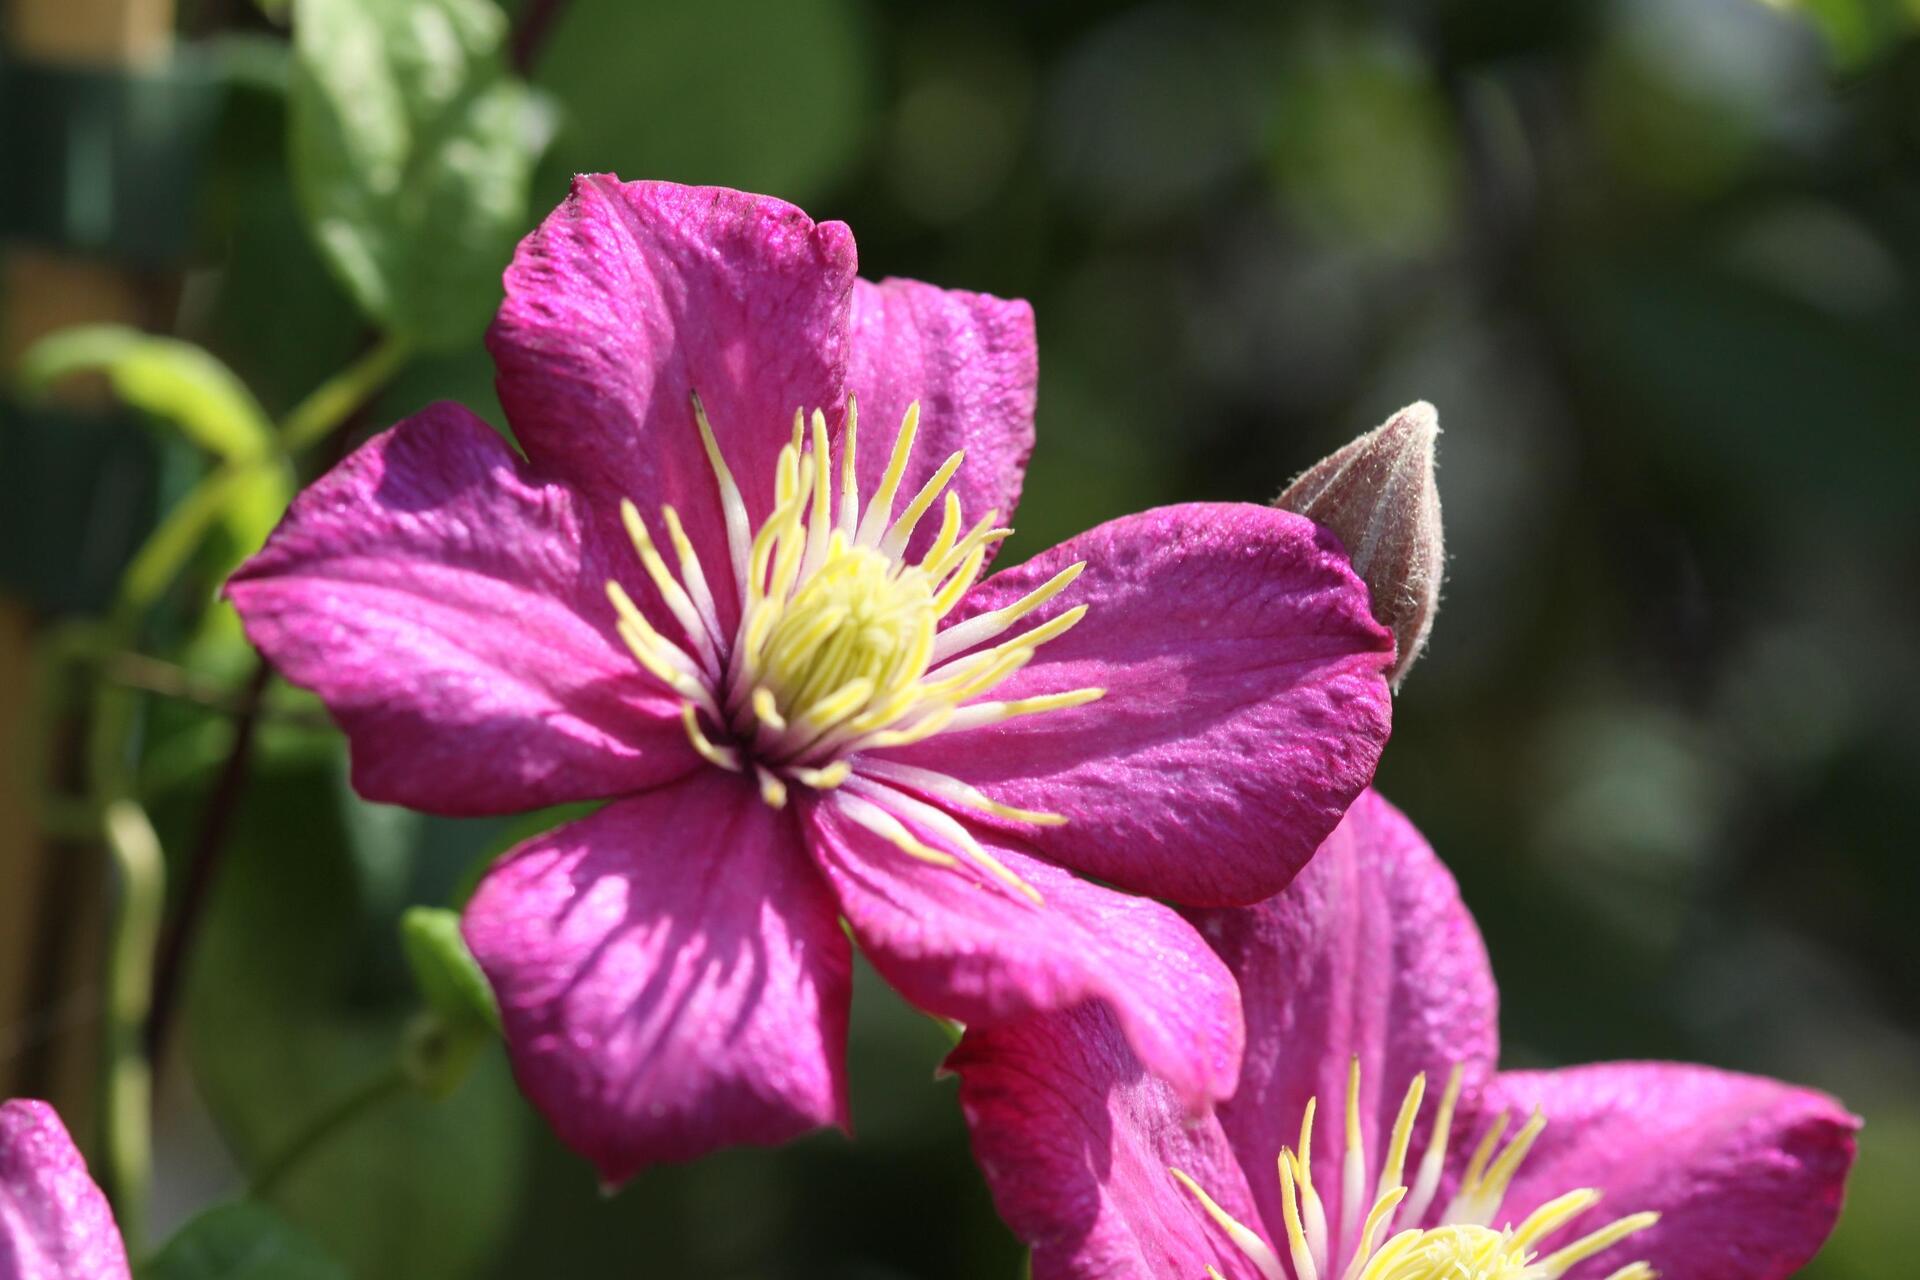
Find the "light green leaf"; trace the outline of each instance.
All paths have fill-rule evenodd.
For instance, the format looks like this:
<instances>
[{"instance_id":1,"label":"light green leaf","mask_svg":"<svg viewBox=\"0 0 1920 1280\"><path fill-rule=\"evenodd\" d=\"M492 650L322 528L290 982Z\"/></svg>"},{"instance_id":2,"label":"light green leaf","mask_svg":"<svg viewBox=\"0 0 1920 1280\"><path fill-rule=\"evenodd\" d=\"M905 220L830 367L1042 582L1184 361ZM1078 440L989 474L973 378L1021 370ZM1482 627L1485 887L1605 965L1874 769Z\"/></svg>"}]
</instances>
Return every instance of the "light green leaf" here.
<instances>
[{"instance_id":1,"label":"light green leaf","mask_svg":"<svg viewBox=\"0 0 1920 1280\"><path fill-rule=\"evenodd\" d=\"M22 359L18 376L24 392L38 392L65 378L90 371L105 376L117 396L132 407L177 429L186 439L232 466L226 477L203 493L195 511L174 522L187 546L175 549L183 556L216 518L226 525L242 553L257 548L281 516L292 495L292 476L279 452L271 421L250 391L226 365L198 345L117 325L87 325L60 330L36 343Z\"/></svg>"},{"instance_id":2,"label":"light green leaf","mask_svg":"<svg viewBox=\"0 0 1920 1280\"><path fill-rule=\"evenodd\" d=\"M457 912L441 908L412 907L401 918L401 933L406 956L422 995L430 1007L451 1026L482 1025L499 1033L500 1021L497 1003L482 971L463 940Z\"/></svg>"},{"instance_id":3,"label":"light green leaf","mask_svg":"<svg viewBox=\"0 0 1920 1280\"><path fill-rule=\"evenodd\" d=\"M254 1202L237 1202L207 1210L186 1223L140 1272L141 1280L348 1280L348 1273L305 1237L267 1208Z\"/></svg>"},{"instance_id":4,"label":"light green leaf","mask_svg":"<svg viewBox=\"0 0 1920 1280\"><path fill-rule=\"evenodd\" d=\"M322 254L365 312L381 326L428 346L454 346L476 334L499 301L501 273L526 222L531 169L552 130L551 112L525 84L505 74L500 51L506 28L502 11L486 0L295 0L295 59L291 88L290 147L297 193Z\"/></svg>"},{"instance_id":5,"label":"light green leaf","mask_svg":"<svg viewBox=\"0 0 1920 1280\"><path fill-rule=\"evenodd\" d=\"M104 373L117 395L131 406L178 427L194 443L227 461L248 461L270 456L274 441L270 420L240 379L214 356L194 344L117 325L87 325L61 330L36 343L21 360L19 379L27 392L39 391L61 379L83 372Z\"/></svg>"}]
</instances>

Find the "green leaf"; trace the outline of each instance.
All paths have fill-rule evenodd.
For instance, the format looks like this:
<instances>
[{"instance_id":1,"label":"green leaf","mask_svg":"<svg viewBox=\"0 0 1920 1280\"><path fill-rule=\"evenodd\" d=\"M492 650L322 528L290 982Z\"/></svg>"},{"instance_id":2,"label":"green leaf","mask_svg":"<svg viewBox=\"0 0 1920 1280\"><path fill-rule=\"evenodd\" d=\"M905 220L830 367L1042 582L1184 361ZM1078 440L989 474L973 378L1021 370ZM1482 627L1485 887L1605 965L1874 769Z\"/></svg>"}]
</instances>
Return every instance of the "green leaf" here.
<instances>
[{"instance_id":1,"label":"green leaf","mask_svg":"<svg viewBox=\"0 0 1920 1280\"><path fill-rule=\"evenodd\" d=\"M178 428L189 440L226 461L251 461L272 456L274 438L269 418L239 378L214 356L194 344L115 325L88 325L61 330L37 342L22 358L19 375L24 390L39 391L61 379L82 372L103 372L121 400Z\"/></svg>"},{"instance_id":2,"label":"green leaf","mask_svg":"<svg viewBox=\"0 0 1920 1280\"><path fill-rule=\"evenodd\" d=\"M140 1272L141 1280L348 1280L348 1272L268 1208L253 1202L238 1202L207 1210L185 1224Z\"/></svg>"},{"instance_id":3,"label":"green leaf","mask_svg":"<svg viewBox=\"0 0 1920 1280\"><path fill-rule=\"evenodd\" d=\"M425 1002L451 1026L482 1025L497 1033L501 1030L498 1006L485 977L461 936L458 913L442 908L412 907L401 918L401 933L407 959Z\"/></svg>"},{"instance_id":4,"label":"green leaf","mask_svg":"<svg viewBox=\"0 0 1920 1280\"><path fill-rule=\"evenodd\" d=\"M242 553L257 548L279 519L292 496L292 478L278 452L271 421L250 391L226 365L198 345L117 325L85 325L58 331L35 344L21 360L19 376L23 391L38 392L65 378L87 372L104 374L118 397L132 407L178 429L183 437L237 468L201 497L206 509L178 522L181 535L194 543L213 518L225 523Z\"/></svg>"},{"instance_id":5,"label":"green leaf","mask_svg":"<svg viewBox=\"0 0 1920 1280\"><path fill-rule=\"evenodd\" d=\"M316 241L336 274L372 320L425 346L455 346L478 333L500 298L500 275L526 222L531 168L551 133L552 112L525 84L505 74L500 54L506 26L502 12L486 0L295 0L295 60L290 94L290 148L297 192Z\"/></svg>"}]
</instances>

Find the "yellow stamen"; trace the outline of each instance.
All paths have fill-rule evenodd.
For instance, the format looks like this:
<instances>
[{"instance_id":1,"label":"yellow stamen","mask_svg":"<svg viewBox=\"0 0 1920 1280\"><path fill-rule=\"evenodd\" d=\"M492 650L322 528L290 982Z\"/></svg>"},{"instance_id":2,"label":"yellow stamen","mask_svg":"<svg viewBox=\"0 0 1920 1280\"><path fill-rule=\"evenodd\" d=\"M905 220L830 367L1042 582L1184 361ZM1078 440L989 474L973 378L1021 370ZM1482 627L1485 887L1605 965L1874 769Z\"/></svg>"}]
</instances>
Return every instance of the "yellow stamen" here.
<instances>
[{"instance_id":1,"label":"yellow stamen","mask_svg":"<svg viewBox=\"0 0 1920 1280\"><path fill-rule=\"evenodd\" d=\"M1085 688L1055 694L1000 702L975 703L965 707L953 715L946 729L952 731L981 727L1017 717L1080 706L1097 700L1105 695L1106 690L1101 688Z\"/></svg>"},{"instance_id":2,"label":"yellow stamen","mask_svg":"<svg viewBox=\"0 0 1920 1280\"><path fill-rule=\"evenodd\" d=\"M823 768L815 768L804 766L790 766L788 772L798 781L814 790L825 791L836 789L847 780L851 772L851 766L846 760L838 760Z\"/></svg>"},{"instance_id":3,"label":"yellow stamen","mask_svg":"<svg viewBox=\"0 0 1920 1280\"><path fill-rule=\"evenodd\" d=\"M1292 1153L1283 1149L1279 1157L1278 1166L1282 1190L1282 1212L1289 1250L1298 1280L1318 1280L1318 1267L1302 1225L1296 1195L1296 1185L1293 1172L1295 1163Z\"/></svg>"},{"instance_id":4,"label":"yellow stamen","mask_svg":"<svg viewBox=\"0 0 1920 1280\"><path fill-rule=\"evenodd\" d=\"M1031 826L1059 826L1062 816L1005 804L956 778L875 755L947 732L1085 704L1103 692L1085 688L992 702L989 694L1085 616L1077 605L1018 636L999 636L1068 587L1081 568L1073 565L1015 603L942 632L941 624L973 588L992 546L1009 534L992 512L968 529L954 482L965 457L957 452L936 467L895 518L894 509L919 436L920 406L907 407L878 488L863 505L859 492L857 405L848 399L834 491L834 444L824 409L795 409L789 440L774 457L772 511L755 526L700 397L690 396L694 424L713 475L726 537L738 616L723 631L718 599L678 511L663 506L664 544L632 502L621 503L620 515L657 602L644 612L618 581L606 584L617 630L642 670L678 697L689 742L705 761L734 772L750 771L768 805L783 806L795 785L830 792L860 778L860 763L873 763L872 774L944 804ZM941 810L889 785L853 806L858 821L910 855L944 867L964 863L1037 904L1042 896ZM942 514L930 547L915 563L905 551L937 503ZM919 829L955 852L935 848L887 811L915 807ZM684 637L670 640L654 622L670 615Z\"/></svg>"},{"instance_id":5,"label":"yellow stamen","mask_svg":"<svg viewBox=\"0 0 1920 1280\"><path fill-rule=\"evenodd\" d=\"M1545 1276L1553 1280L1577 1263L1597 1254L1631 1235L1650 1228L1658 1222L1660 1214L1653 1212L1641 1212L1618 1220L1582 1238L1546 1257L1541 1263Z\"/></svg>"},{"instance_id":6,"label":"yellow stamen","mask_svg":"<svg viewBox=\"0 0 1920 1280\"><path fill-rule=\"evenodd\" d=\"M1425 1074L1412 1079L1396 1114L1378 1172L1379 1193L1361 1221L1355 1188L1364 1183L1367 1163L1360 1066L1356 1056L1348 1070L1342 1218L1347 1227L1331 1242L1312 1222L1319 1205L1312 1188L1311 1145L1317 1099L1309 1098L1303 1110L1299 1152L1283 1148L1278 1157L1282 1222L1295 1280L1315 1280L1338 1273L1342 1280L1557 1280L1569 1269L1656 1223L1658 1215L1647 1211L1622 1217L1541 1258L1536 1249L1599 1202L1599 1193L1586 1189L1569 1192L1538 1207L1518 1226L1491 1227L1508 1187L1545 1125L1538 1110L1502 1149L1508 1117L1500 1116L1477 1147L1462 1177L1462 1192L1434 1226L1421 1226L1431 1194L1429 1171L1436 1151L1444 1154L1464 1072L1458 1064L1451 1072L1413 1194L1403 1182L1413 1132L1425 1094ZM1255 1233L1236 1234L1232 1221L1190 1178L1173 1171L1233 1243L1264 1275L1278 1262ZM1633 1262L1612 1272L1606 1280L1658 1280L1646 1262ZM1412 1225L1389 1237L1395 1217L1402 1214Z\"/></svg>"},{"instance_id":7,"label":"yellow stamen","mask_svg":"<svg viewBox=\"0 0 1920 1280\"><path fill-rule=\"evenodd\" d=\"M1256 1265L1267 1280L1285 1280L1285 1274L1277 1257L1259 1236L1232 1216L1184 1172L1176 1168L1170 1168L1168 1173L1198 1200L1203 1209L1237 1247ZM1317 1280L1313 1275L1303 1274L1298 1280Z\"/></svg>"},{"instance_id":8,"label":"yellow stamen","mask_svg":"<svg viewBox=\"0 0 1920 1280\"><path fill-rule=\"evenodd\" d=\"M785 807L789 792L784 782L761 765L755 764L755 771L763 801L775 810Z\"/></svg>"},{"instance_id":9,"label":"yellow stamen","mask_svg":"<svg viewBox=\"0 0 1920 1280\"><path fill-rule=\"evenodd\" d=\"M695 707L690 702L682 705L682 720L687 735L697 753L714 765L737 773L741 766L737 751L730 747L718 746L710 741L700 727Z\"/></svg>"}]
</instances>

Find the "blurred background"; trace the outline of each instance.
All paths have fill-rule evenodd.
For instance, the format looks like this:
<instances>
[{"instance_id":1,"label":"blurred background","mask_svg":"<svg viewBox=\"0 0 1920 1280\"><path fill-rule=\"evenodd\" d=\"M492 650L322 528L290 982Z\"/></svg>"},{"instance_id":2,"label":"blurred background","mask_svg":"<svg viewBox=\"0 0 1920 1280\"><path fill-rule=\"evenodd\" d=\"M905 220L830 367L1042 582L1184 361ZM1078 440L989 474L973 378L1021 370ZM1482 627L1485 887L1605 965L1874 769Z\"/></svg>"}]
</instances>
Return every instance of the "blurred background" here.
<instances>
[{"instance_id":1,"label":"blurred background","mask_svg":"<svg viewBox=\"0 0 1920 1280\"><path fill-rule=\"evenodd\" d=\"M1007 564L1106 517L1185 498L1267 500L1303 467L1414 398L1436 402L1450 571L1433 644L1404 687L1380 781L1458 872L1500 974L1509 1065L1667 1056L1776 1075L1832 1090L1868 1119L1846 1216L1808 1278L1866 1280L1909 1253L1920 1164L1920 678L1920 5L1913 0L1650 0L890 5L859 0L576 1L471 15L487 92L509 90L516 163L465 157L499 207L477 230L432 203L411 230L475 261L470 301L411 320L329 235L328 140L298 126L303 94L349 84L289 49L308 14L209 0L125 21L78 50L16 0L0 77L0 311L12 398L0 439L0 708L12 730L0 814L0 1093L53 1096L90 1142L94 1060L110 1035L99 846L82 812L104 687L117 699L117 769L154 822L176 901L214 864L159 1073L154 1239L221 1195L384 1054L418 1000L395 927L406 906L443 903L530 822L434 820L358 802L345 787L342 746L312 701L266 680L211 590L278 514L287 475L234 504L130 613L127 559L233 453L124 350L24 351L65 322L116 320L203 345L272 421L395 329L420 339L375 371L376 402L294 464L304 480L361 433L449 396L502 423L478 340L509 246L582 170L723 184L780 195L855 228L863 269L1032 299L1042 342L1039 441ZM360 1276L1015 1277L1021 1261L969 1162L951 1081L934 1080L946 1040L863 970L854 1011L852 1085L857 1144L833 1135L647 1173L609 1198L521 1104L494 1047L446 1102L404 1097L370 1113L272 1191L287 1219Z\"/></svg>"}]
</instances>

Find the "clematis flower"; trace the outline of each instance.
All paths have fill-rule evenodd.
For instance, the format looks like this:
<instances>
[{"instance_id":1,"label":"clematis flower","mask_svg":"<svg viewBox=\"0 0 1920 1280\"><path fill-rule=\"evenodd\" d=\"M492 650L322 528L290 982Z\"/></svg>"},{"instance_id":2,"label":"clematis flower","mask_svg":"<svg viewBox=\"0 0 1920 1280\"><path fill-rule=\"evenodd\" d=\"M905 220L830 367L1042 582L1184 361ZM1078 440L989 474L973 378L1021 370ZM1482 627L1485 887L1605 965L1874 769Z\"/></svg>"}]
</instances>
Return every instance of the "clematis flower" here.
<instances>
[{"instance_id":1,"label":"clematis flower","mask_svg":"<svg viewBox=\"0 0 1920 1280\"><path fill-rule=\"evenodd\" d=\"M1035 1280L1140 1280L1212 1276L1246 1280L1671 1280L1781 1280L1809 1259L1833 1228L1859 1122L1828 1096L1770 1080L1688 1065L1631 1061L1553 1071L1497 1071L1497 995L1482 941L1449 875L1405 817L1369 791L1287 891L1255 907L1194 913L1197 924L1239 979L1247 1012L1247 1062L1237 1094L1196 1122L1162 1084L1148 1077L1103 1010L1081 1009L968 1033L952 1055L975 1148L1003 1217L1032 1248Z\"/></svg>"},{"instance_id":2,"label":"clematis flower","mask_svg":"<svg viewBox=\"0 0 1920 1280\"><path fill-rule=\"evenodd\" d=\"M42 1101L10 1100L0 1104L0 1280L128 1280L130 1272L124 1246L107 1200L88 1172L86 1164L54 1109Z\"/></svg>"},{"instance_id":3,"label":"clematis flower","mask_svg":"<svg viewBox=\"0 0 1920 1280\"><path fill-rule=\"evenodd\" d=\"M350 739L354 782L365 797L446 814L494 814L603 799L604 808L518 847L488 873L465 911L464 934L497 993L517 1079L561 1136L617 1182L649 1163L847 1122L843 1057L852 934L884 978L925 1010L976 1025L1103 1000L1143 1061L1196 1110L1232 1090L1243 1035L1233 980L1188 923L1153 898L1211 904L1256 901L1286 884L1369 780L1387 732L1391 643L1336 538L1306 518L1253 505L1179 505L1120 519L982 581L1032 447L1037 352L1027 304L907 282L857 280L852 234L772 198L591 176L518 249L490 340L501 400L524 457L464 408L439 403L370 442L310 489L228 588L253 640L287 678L318 691Z\"/></svg>"}]
</instances>

